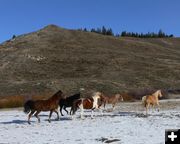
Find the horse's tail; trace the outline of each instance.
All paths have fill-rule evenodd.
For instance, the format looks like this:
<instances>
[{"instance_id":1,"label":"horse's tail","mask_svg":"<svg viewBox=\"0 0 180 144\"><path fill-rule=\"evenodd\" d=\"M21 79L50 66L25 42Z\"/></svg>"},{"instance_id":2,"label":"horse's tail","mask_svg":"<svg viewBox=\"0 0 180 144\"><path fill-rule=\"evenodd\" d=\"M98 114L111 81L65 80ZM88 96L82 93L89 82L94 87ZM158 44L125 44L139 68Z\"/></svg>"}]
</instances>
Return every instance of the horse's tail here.
<instances>
[{"instance_id":1,"label":"horse's tail","mask_svg":"<svg viewBox=\"0 0 180 144\"><path fill-rule=\"evenodd\" d=\"M24 105L24 113L29 113L34 107L34 101L32 100L28 100Z\"/></svg>"}]
</instances>

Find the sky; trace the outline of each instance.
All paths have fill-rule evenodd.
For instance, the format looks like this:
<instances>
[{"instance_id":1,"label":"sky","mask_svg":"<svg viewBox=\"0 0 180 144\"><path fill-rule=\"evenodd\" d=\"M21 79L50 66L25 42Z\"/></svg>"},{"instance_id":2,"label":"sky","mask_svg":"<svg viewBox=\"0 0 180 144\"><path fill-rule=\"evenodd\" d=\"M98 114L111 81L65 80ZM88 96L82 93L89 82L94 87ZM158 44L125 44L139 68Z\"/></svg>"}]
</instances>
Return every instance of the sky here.
<instances>
[{"instance_id":1,"label":"sky","mask_svg":"<svg viewBox=\"0 0 180 144\"><path fill-rule=\"evenodd\" d=\"M180 0L0 0L0 43L11 38L14 35L19 35L35 31L40 29L50 24L54 24L68 29L89 28L95 28L104 26L108 28L112 28L114 33L120 33L123 31L143 33L152 32L157 32L161 29L168 34L172 34L177 37L180 37Z\"/></svg>"}]
</instances>

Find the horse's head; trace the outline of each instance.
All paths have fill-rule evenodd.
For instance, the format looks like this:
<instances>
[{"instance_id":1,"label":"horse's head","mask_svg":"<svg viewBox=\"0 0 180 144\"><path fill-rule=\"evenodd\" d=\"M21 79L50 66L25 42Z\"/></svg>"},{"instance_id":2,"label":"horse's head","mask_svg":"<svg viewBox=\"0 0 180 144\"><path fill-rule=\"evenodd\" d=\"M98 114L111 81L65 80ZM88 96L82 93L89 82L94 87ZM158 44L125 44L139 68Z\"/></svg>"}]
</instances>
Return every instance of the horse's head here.
<instances>
[{"instance_id":1,"label":"horse's head","mask_svg":"<svg viewBox=\"0 0 180 144\"><path fill-rule=\"evenodd\" d=\"M162 93L161 90L158 90L158 96L161 97L162 97Z\"/></svg>"},{"instance_id":2,"label":"horse's head","mask_svg":"<svg viewBox=\"0 0 180 144\"><path fill-rule=\"evenodd\" d=\"M156 92L151 95L154 95L156 97L162 97L162 93L161 90L157 90Z\"/></svg>"},{"instance_id":3,"label":"horse's head","mask_svg":"<svg viewBox=\"0 0 180 144\"><path fill-rule=\"evenodd\" d=\"M60 99L64 99L65 97L64 93L60 90L54 94L53 97L54 97L60 100Z\"/></svg>"},{"instance_id":4,"label":"horse's head","mask_svg":"<svg viewBox=\"0 0 180 144\"><path fill-rule=\"evenodd\" d=\"M118 94L115 95L118 100L123 101L123 99L122 95Z\"/></svg>"},{"instance_id":5,"label":"horse's head","mask_svg":"<svg viewBox=\"0 0 180 144\"><path fill-rule=\"evenodd\" d=\"M105 102L106 98L104 94L100 92L98 92L98 95L101 101L104 102Z\"/></svg>"},{"instance_id":6,"label":"horse's head","mask_svg":"<svg viewBox=\"0 0 180 144\"><path fill-rule=\"evenodd\" d=\"M98 100L98 104L99 108L102 104L104 104L106 100L104 94L100 92L96 92L96 94L95 92L93 97L97 99Z\"/></svg>"}]
</instances>

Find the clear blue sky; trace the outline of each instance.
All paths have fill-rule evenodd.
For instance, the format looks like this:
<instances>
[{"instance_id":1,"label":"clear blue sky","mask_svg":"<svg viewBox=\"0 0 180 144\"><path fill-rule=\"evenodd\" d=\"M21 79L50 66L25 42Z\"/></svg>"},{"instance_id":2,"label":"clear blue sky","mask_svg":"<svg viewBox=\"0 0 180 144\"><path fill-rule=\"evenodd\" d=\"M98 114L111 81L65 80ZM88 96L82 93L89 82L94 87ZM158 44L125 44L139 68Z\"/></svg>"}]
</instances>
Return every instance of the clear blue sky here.
<instances>
[{"instance_id":1,"label":"clear blue sky","mask_svg":"<svg viewBox=\"0 0 180 144\"><path fill-rule=\"evenodd\" d=\"M180 35L180 0L0 0L0 42L4 41L11 38L13 34L18 35L30 32L35 31L49 24L53 24L70 29L83 28L85 27L89 29L90 28L102 27L103 25L107 27L111 27L115 33L120 32L124 30L134 32L156 32L160 29L169 34L173 34L179 37Z\"/></svg>"}]
</instances>

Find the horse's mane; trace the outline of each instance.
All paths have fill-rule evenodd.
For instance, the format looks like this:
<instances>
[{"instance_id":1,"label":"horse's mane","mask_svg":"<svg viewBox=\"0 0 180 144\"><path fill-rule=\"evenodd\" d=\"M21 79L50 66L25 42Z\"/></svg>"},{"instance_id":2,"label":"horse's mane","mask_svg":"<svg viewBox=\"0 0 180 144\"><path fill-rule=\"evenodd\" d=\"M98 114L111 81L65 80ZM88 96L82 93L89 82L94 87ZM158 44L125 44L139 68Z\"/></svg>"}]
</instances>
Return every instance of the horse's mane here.
<instances>
[{"instance_id":1,"label":"horse's mane","mask_svg":"<svg viewBox=\"0 0 180 144\"><path fill-rule=\"evenodd\" d=\"M100 92L95 92L94 91L93 96L101 96L103 94Z\"/></svg>"},{"instance_id":2,"label":"horse's mane","mask_svg":"<svg viewBox=\"0 0 180 144\"><path fill-rule=\"evenodd\" d=\"M156 96L156 94L160 92L161 94L161 90L158 90L151 95Z\"/></svg>"},{"instance_id":3,"label":"horse's mane","mask_svg":"<svg viewBox=\"0 0 180 144\"><path fill-rule=\"evenodd\" d=\"M55 99L53 98L57 99L55 98L60 97L62 96L62 91L60 90L57 92L51 97L48 99Z\"/></svg>"},{"instance_id":4,"label":"horse's mane","mask_svg":"<svg viewBox=\"0 0 180 144\"><path fill-rule=\"evenodd\" d=\"M60 90L53 95L54 96L63 94L62 93L62 91Z\"/></svg>"}]
</instances>

